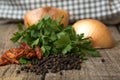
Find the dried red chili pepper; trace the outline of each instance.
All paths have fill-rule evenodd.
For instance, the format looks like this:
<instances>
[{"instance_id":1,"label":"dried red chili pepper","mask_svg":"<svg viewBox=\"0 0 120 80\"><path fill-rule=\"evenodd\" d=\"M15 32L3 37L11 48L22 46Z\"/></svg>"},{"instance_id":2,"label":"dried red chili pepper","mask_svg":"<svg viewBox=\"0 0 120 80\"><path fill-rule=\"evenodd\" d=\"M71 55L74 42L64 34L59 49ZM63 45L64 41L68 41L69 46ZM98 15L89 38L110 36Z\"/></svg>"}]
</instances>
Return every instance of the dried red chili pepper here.
<instances>
[{"instance_id":1,"label":"dried red chili pepper","mask_svg":"<svg viewBox=\"0 0 120 80\"><path fill-rule=\"evenodd\" d=\"M42 51L40 47L39 46L35 46L35 48L36 54L38 59L41 59L42 55Z\"/></svg>"},{"instance_id":2,"label":"dried red chili pepper","mask_svg":"<svg viewBox=\"0 0 120 80\"><path fill-rule=\"evenodd\" d=\"M14 64L12 63L17 64L19 64L19 59L23 56L27 57L28 58L32 58L36 56L37 56L38 59L41 59L42 55L42 52L39 46L35 46L35 50L32 50L30 46L29 45L25 43L21 43L20 47L16 48L12 48L3 53L0 60L0 66L2 66L10 63Z\"/></svg>"}]
</instances>

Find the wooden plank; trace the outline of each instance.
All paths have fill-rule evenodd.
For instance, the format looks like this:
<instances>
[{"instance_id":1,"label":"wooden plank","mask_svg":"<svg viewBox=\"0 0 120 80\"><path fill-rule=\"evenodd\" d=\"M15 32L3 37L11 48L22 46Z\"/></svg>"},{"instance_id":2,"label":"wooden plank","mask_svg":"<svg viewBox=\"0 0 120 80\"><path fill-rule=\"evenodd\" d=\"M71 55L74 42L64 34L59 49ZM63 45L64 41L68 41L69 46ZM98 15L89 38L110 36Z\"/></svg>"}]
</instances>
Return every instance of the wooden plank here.
<instances>
[{"instance_id":1,"label":"wooden plank","mask_svg":"<svg viewBox=\"0 0 120 80\"><path fill-rule=\"evenodd\" d=\"M111 31L112 35L115 40L116 41L120 41L120 34L115 26L109 26L109 30Z\"/></svg>"},{"instance_id":2,"label":"wooden plank","mask_svg":"<svg viewBox=\"0 0 120 80\"><path fill-rule=\"evenodd\" d=\"M57 74L49 73L47 74L45 78L45 80L120 80L120 57L119 59L120 53L120 35L115 27L109 27L110 30L117 43L117 44L114 48L110 49L101 49L99 50L102 57L92 58L94 57L89 57L89 60L83 62L81 70L76 70L62 71L63 75L60 75L60 72L56 73ZM20 65L12 65L14 64L0 67L0 80L40 80L41 76L40 75L36 75L33 73L24 73L23 71L20 75L16 74L16 70L20 68ZM14 32L18 31L17 30L16 24L12 24L12 23L10 24L1 24L0 27L0 54L1 54L6 50L12 47L13 47L17 46L9 40ZM103 57L105 60L105 62L104 63L100 61Z\"/></svg>"}]
</instances>

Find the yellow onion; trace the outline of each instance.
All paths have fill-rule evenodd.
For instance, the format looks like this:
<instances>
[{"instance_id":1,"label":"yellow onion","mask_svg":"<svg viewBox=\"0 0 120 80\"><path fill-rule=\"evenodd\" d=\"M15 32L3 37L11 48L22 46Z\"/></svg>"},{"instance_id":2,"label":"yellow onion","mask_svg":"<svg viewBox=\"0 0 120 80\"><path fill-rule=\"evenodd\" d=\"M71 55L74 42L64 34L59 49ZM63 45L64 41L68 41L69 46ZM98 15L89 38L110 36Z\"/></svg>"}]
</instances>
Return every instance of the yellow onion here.
<instances>
[{"instance_id":1,"label":"yellow onion","mask_svg":"<svg viewBox=\"0 0 120 80\"><path fill-rule=\"evenodd\" d=\"M38 23L39 20L48 15L50 15L51 18L55 20L59 20L57 19L63 16L63 18L61 22L61 24L62 22L65 27L68 25L69 19L69 15L68 11L57 8L49 7L42 7L40 8L34 9L29 11L25 13L24 18L25 27L29 27L31 25Z\"/></svg>"},{"instance_id":2,"label":"yellow onion","mask_svg":"<svg viewBox=\"0 0 120 80\"><path fill-rule=\"evenodd\" d=\"M84 33L84 37L91 37L91 39L93 43L92 47L93 46L95 48L110 48L114 47L115 43L110 31L109 31L108 27L101 22L97 20L91 19L83 19L85 20L80 20L73 24L73 28L75 29L77 35L78 34Z\"/></svg>"}]
</instances>

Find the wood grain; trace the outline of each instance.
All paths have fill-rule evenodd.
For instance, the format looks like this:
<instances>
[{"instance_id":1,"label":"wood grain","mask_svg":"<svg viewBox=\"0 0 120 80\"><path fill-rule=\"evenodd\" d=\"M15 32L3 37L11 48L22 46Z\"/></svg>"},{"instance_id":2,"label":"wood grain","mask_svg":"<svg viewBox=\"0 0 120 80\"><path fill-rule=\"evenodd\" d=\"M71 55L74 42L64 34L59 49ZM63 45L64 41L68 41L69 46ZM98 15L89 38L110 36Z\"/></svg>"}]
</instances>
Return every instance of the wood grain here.
<instances>
[{"instance_id":1,"label":"wood grain","mask_svg":"<svg viewBox=\"0 0 120 80\"><path fill-rule=\"evenodd\" d=\"M110 49L99 49L99 51L101 55L101 57L93 58L95 57L89 57L89 59L88 60L83 62L81 70L76 70L62 71L63 75L60 75L60 72L56 73L57 74L49 73L47 74L45 78L45 80L120 80L120 35L117 30L116 27L113 26L109 27L109 28L116 42L116 46L114 48ZM21 74L16 74L16 70L20 68L20 65L12 65L14 64L0 67L0 80L40 80L41 76L42 75L36 75L33 73L26 73L22 72ZM12 23L8 24L0 24L0 55L6 50L12 47L14 47L17 45L13 43L9 40L12 37L13 33L17 31L17 27L16 24ZM105 62L102 62L101 59L105 59Z\"/></svg>"}]
</instances>

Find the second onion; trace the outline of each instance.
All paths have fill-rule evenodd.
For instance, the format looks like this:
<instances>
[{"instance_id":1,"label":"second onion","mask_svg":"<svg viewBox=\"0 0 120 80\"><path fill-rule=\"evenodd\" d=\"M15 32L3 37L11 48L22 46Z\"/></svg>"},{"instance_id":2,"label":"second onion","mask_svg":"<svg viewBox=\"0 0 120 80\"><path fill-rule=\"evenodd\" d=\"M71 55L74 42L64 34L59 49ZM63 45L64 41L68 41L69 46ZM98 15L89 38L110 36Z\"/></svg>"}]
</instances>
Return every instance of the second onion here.
<instances>
[{"instance_id":1,"label":"second onion","mask_svg":"<svg viewBox=\"0 0 120 80\"><path fill-rule=\"evenodd\" d=\"M91 37L93 42L93 47L96 48L110 48L114 47L115 43L110 31L109 31L108 27L101 22L97 20L91 19L83 19L85 20L80 20L73 24L73 28L75 29L77 35L78 34L84 33L84 37Z\"/></svg>"}]
</instances>

